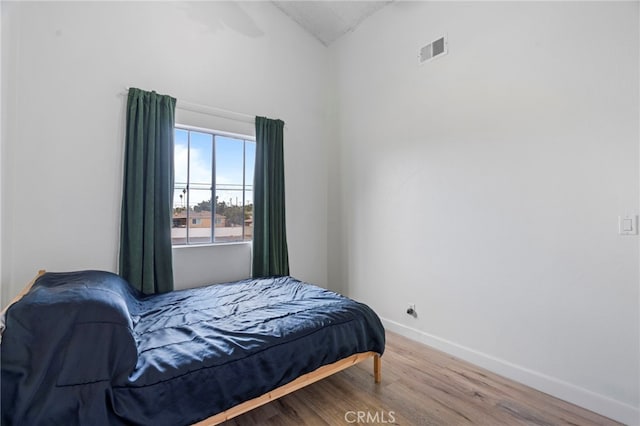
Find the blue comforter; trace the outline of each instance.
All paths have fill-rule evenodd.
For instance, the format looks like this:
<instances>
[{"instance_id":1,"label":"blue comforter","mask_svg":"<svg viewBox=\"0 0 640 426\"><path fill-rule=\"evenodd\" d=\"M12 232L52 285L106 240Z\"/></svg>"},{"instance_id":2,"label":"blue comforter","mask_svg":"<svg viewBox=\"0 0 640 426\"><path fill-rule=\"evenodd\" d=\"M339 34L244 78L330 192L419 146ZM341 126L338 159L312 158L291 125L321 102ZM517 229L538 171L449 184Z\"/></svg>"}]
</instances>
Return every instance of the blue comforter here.
<instances>
[{"instance_id":1,"label":"blue comforter","mask_svg":"<svg viewBox=\"0 0 640 426\"><path fill-rule=\"evenodd\" d=\"M372 351L382 354L385 341L384 330L376 314L366 306L332 292L286 277L242 281L144 297L116 275L98 270L68 273L48 273L38 279L28 294L8 309L1 347L1 401L3 425L73 424L92 425L112 424L169 425L191 424L269 391L319 367L356 353Z\"/></svg>"}]
</instances>

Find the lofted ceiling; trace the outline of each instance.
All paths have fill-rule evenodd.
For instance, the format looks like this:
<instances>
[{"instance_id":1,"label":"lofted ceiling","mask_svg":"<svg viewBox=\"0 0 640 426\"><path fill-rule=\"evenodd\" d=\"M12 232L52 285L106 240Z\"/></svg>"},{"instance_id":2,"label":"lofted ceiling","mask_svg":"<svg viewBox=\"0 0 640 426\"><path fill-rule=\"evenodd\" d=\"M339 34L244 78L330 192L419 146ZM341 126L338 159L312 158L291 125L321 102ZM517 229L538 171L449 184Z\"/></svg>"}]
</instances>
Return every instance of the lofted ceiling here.
<instances>
[{"instance_id":1,"label":"lofted ceiling","mask_svg":"<svg viewBox=\"0 0 640 426\"><path fill-rule=\"evenodd\" d=\"M361 22L374 13L392 2L394 0L379 0L377 1L272 1L273 4L326 46L329 45L343 35L355 29Z\"/></svg>"}]
</instances>

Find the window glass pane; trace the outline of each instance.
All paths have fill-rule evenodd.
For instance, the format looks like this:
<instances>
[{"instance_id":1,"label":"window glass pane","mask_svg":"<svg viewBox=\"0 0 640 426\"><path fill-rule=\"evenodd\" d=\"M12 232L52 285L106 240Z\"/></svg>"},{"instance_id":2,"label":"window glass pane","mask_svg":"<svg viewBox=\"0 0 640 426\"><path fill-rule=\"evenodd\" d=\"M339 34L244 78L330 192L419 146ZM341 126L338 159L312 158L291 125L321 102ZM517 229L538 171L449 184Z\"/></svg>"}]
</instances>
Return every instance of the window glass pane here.
<instances>
[{"instance_id":1,"label":"window glass pane","mask_svg":"<svg viewBox=\"0 0 640 426\"><path fill-rule=\"evenodd\" d=\"M246 201L244 217L245 217L244 224L244 241L251 241L253 236L253 205L252 201ZM253 191L245 191L245 200L253 200Z\"/></svg>"},{"instance_id":2,"label":"window glass pane","mask_svg":"<svg viewBox=\"0 0 640 426\"><path fill-rule=\"evenodd\" d=\"M252 141L245 141L245 189L244 193L245 203L244 241L251 241L253 236L253 183L255 163L256 143Z\"/></svg>"},{"instance_id":3,"label":"window glass pane","mask_svg":"<svg viewBox=\"0 0 640 426\"><path fill-rule=\"evenodd\" d=\"M253 189L253 184L255 164L256 143L252 141L245 141L245 181L246 189L251 190Z\"/></svg>"},{"instance_id":4,"label":"window glass pane","mask_svg":"<svg viewBox=\"0 0 640 426\"><path fill-rule=\"evenodd\" d=\"M177 245L186 244L186 195L188 164L188 131L181 129L175 129L174 150L174 178L175 183L173 201L173 218L171 234L172 238L172 244Z\"/></svg>"},{"instance_id":5,"label":"window glass pane","mask_svg":"<svg viewBox=\"0 0 640 426\"><path fill-rule=\"evenodd\" d=\"M211 243L211 237L212 216L211 207L211 191L207 189L189 189L190 206L188 218L186 222L189 230L188 235L190 245L191 244Z\"/></svg>"},{"instance_id":6,"label":"window glass pane","mask_svg":"<svg viewBox=\"0 0 640 426\"><path fill-rule=\"evenodd\" d=\"M181 189L175 187L174 192L174 201L176 198L176 194L180 193L182 202L174 203L173 216L171 233L172 245L182 245L187 243L186 224L186 220L187 212L185 207L186 203L186 189L184 195Z\"/></svg>"},{"instance_id":7,"label":"window glass pane","mask_svg":"<svg viewBox=\"0 0 640 426\"><path fill-rule=\"evenodd\" d=\"M242 184L243 162L243 140L221 136L216 136L216 179L217 183L232 184Z\"/></svg>"},{"instance_id":8,"label":"window glass pane","mask_svg":"<svg viewBox=\"0 0 640 426\"><path fill-rule=\"evenodd\" d=\"M187 130L177 129L175 130L174 151L174 180L175 184L173 204L174 205L174 209L178 207L184 207L184 203L186 203L186 198L181 191L187 187L188 159L188 134Z\"/></svg>"},{"instance_id":9,"label":"window glass pane","mask_svg":"<svg viewBox=\"0 0 640 426\"><path fill-rule=\"evenodd\" d=\"M189 178L189 189L199 189L210 190L212 183L212 172L213 174L212 163L213 135L191 131L190 136ZM202 201L200 198L190 200L192 206Z\"/></svg>"},{"instance_id":10,"label":"window glass pane","mask_svg":"<svg viewBox=\"0 0 640 426\"><path fill-rule=\"evenodd\" d=\"M242 241L244 220L243 207L243 180L244 140L221 136L216 136L216 188L217 208L216 212L220 215L219 220L225 224L215 229L215 242Z\"/></svg>"}]
</instances>

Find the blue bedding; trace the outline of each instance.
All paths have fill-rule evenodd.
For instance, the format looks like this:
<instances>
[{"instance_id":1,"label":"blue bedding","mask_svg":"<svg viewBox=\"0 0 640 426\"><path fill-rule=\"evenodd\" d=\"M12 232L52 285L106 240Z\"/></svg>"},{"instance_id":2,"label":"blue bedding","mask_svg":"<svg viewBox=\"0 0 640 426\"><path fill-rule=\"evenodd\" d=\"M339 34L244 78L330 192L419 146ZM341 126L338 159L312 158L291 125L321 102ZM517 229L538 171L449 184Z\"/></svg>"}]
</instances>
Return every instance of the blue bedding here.
<instances>
[{"instance_id":1,"label":"blue bedding","mask_svg":"<svg viewBox=\"0 0 640 426\"><path fill-rule=\"evenodd\" d=\"M371 351L383 354L385 341L384 330L377 315L367 306L337 294L289 277L248 280L144 297L116 275L98 270L67 273L48 273L39 278L29 292L6 312L6 326L1 345L1 401L3 425L73 424L92 425L112 424L165 425L191 424L265 393L319 367L356 353Z\"/></svg>"}]
</instances>

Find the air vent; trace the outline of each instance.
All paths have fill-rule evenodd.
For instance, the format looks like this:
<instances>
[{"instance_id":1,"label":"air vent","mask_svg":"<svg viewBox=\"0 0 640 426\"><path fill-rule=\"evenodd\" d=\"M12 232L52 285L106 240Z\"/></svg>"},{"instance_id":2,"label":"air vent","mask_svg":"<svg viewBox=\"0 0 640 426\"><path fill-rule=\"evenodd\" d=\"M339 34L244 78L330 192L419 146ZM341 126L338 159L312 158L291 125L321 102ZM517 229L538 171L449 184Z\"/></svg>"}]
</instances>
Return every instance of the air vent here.
<instances>
[{"instance_id":1,"label":"air vent","mask_svg":"<svg viewBox=\"0 0 640 426\"><path fill-rule=\"evenodd\" d=\"M443 55L447 53L447 43L446 36L443 36L420 48L418 58L419 64L423 64L435 58Z\"/></svg>"}]
</instances>

